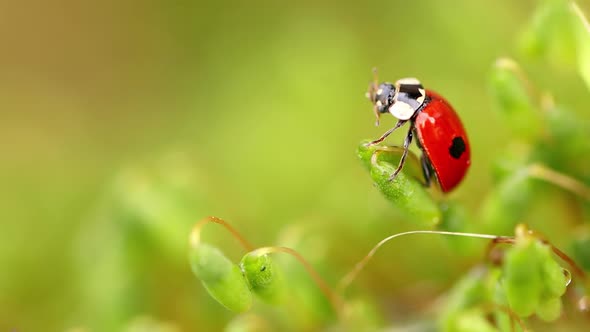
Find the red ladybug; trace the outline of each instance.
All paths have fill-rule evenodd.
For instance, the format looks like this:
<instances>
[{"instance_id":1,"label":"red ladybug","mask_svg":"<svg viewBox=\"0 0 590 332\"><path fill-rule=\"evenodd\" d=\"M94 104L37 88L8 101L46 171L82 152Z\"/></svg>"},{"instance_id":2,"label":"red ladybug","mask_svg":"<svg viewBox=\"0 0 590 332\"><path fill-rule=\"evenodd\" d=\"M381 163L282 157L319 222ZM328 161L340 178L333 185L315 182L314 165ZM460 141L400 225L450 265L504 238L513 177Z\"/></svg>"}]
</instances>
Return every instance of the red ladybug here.
<instances>
[{"instance_id":1,"label":"red ladybug","mask_svg":"<svg viewBox=\"0 0 590 332\"><path fill-rule=\"evenodd\" d=\"M397 168L391 176L390 180L394 179L403 167L413 136L417 136L419 147L422 151L421 162L427 187L430 183L433 171L443 192L448 192L454 189L464 177L470 165L470 147L466 132L457 114L446 100L433 91L425 90L420 82L414 78L406 78L398 80L395 84L387 82L377 85L377 80L371 83L367 96L373 104L378 126L380 114L389 112L398 119L396 125L385 133L378 139L369 143L368 146L380 143L394 131L409 121L410 123L409 129L403 145L404 151Z\"/></svg>"}]
</instances>

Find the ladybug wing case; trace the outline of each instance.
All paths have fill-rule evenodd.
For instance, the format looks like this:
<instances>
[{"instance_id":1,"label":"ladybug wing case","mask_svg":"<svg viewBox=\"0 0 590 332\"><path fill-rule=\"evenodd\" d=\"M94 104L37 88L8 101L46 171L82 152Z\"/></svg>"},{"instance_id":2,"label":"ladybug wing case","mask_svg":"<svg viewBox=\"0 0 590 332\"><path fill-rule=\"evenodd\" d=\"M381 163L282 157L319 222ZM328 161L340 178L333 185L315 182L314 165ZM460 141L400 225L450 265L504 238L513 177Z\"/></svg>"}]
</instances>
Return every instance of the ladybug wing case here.
<instances>
[{"instance_id":1,"label":"ladybug wing case","mask_svg":"<svg viewBox=\"0 0 590 332\"><path fill-rule=\"evenodd\" d=\"M419 142L437 177L443 192L449 192L459 184L465 175L470 165L470 147L466 132L458 116L449 103L437 94L431 91L427 91L427 99L426 104L417 116L415 120L415 126Z\"/></svg>"}]
</instances>

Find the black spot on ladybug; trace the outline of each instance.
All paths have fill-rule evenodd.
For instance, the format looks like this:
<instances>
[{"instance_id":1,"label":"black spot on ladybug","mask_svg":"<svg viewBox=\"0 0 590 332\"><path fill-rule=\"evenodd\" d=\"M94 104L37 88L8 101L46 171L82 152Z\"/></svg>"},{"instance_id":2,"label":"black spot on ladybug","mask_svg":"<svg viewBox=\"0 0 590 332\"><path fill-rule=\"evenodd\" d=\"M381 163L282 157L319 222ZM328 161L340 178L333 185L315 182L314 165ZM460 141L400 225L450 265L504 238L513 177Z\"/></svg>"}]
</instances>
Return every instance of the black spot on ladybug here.
<instances>
[{"instance_id":1,"label":"black spot on ladybug","mask_svg":"<svg viewBox=\"0 0 590 332\"><path fill-rule=\"evenodd\" d=\"M452 157L456 159L459 159L465 150L466 148L464 140L460 137L456 137L452 139L452 144L449 148L449 152Z\"/></svg>"},{"instance_id":2,"label":"black spot on ladybug","mask_svg":"<svg viewBox=\"0 0 590 332\"><path fill-rule=\"evenodd\" d=\"M266 270L266 266L262 266L260 270L262 272L264 272Z\"/></svg>"}]
</instances>

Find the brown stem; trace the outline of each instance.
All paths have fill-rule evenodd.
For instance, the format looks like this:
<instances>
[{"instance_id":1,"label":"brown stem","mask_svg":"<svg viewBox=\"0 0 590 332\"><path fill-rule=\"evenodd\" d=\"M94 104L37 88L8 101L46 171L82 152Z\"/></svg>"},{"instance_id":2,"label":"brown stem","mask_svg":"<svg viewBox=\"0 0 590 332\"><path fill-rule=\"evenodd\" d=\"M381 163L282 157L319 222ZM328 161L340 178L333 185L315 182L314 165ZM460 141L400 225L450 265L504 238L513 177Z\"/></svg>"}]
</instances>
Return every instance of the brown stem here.
<instances>
[{"instance_id":1,"label":"brown stem","mask_svg":"<svg viewBox=\"0 0 590 332\"><path fill-rule=\"evenodd\" d=\"M215 223L219 224L223 226L230 232L233 237L237 239L245 250L249 252L253 250L253 246L234 228L228 223L222 219L214 216L208 216L196 223L191 232L190 237L190 243L193 248L197 247L200 242L200 233L203 226L208 223Z\"/></svg>"},{"instance_id":2,"label":"brown stem","mask_svg":"<svg viewBox=\"0 0 590 332\"><path fill-rule=\"evenodd\" d=\"M502 311L508 315L509 315L511 324L511 331L515 331L514 321L515 322L517 322L523 332L525 332L529 331L524 323L521 318L508 307L492 303L493 304L488 304L483 307L485 311L492 312L495 310L499 310Z\"/></svg>"},{"instance_id":3,"label":"brown stem","mask_svg":"<svg viewBox=\"0 0 590 332\"><path fill-rule=\"evenodd\" d=\"M558 186L571 192L589 201L590 201L590 188L583 183L569 176L556 171L549 168L543 165L539 164L534 164L529 166L528 172L530 176L539 179L546 181Z\"/></svg>"},{"instance_id":4,"label":"brown stem","mask_svg":"<svg viewBox=\"0 0 590 332\"><path fill-rule=\"evenodd\" d=\"M562 251L550 243L548 242L544 242L547 244L551 247L552 251L565 262L569 265L573 272L584 281L587 282L586 275L583 269L578 266L575 262L575 261Z\"/></svg>"},{"instance_id":5,"label":"brown stem","mask_svg":"<svg viewBox=\"0 0 590 332\"><path fill-rule=\"evenodd\" d=\"M286 247L277 247L274 246L270 247L265 247L259 248L253 251L252 254L264 255L264 254L280 252L286 253L291 255L297 259L301 263L325 296L329 300L335 311L340 316L342 312L343 302L342 298L331 289L326 282L322 279L317 271L313 267L309 262L307 262L303 256L293 249Z\"/></svg>"},{"instance_id":6,"label":"brown stem","mask_svg":"<svg viewBox=\"0 0 590 332\"><path fill-rule=\"evenodd\" d=\"M492 251L497 245L506 243L513 244L515 243L515 239L514 237L500 236L491 240L486 249L486 251L484 257L490 257Z\"/></svg>"}]
</instances>

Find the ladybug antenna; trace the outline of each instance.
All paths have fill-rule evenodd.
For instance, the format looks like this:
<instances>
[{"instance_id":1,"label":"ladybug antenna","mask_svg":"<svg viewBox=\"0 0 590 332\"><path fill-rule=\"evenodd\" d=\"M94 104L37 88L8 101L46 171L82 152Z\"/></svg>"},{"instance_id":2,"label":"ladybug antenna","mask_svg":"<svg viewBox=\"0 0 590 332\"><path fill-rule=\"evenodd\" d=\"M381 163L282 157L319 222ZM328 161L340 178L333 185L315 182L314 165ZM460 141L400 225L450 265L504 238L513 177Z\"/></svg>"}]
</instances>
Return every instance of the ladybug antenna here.
<instances>
[{"instance_id":1,"label":"ladybug antenna","mask_svg":"<svg viewBox=\"0 0 590 332\"><path fill-rule=\"evenodd\" d=\"M376 119L375 125L379 127L380 114L378 111L377 105L375 103L375 95L378 88L378 81L377 68L375 67L374 66L372 70L373 74L373 82L370 83L367 95L373 105L373 111L375 115Z\"/></svg>"}]
</instances>

